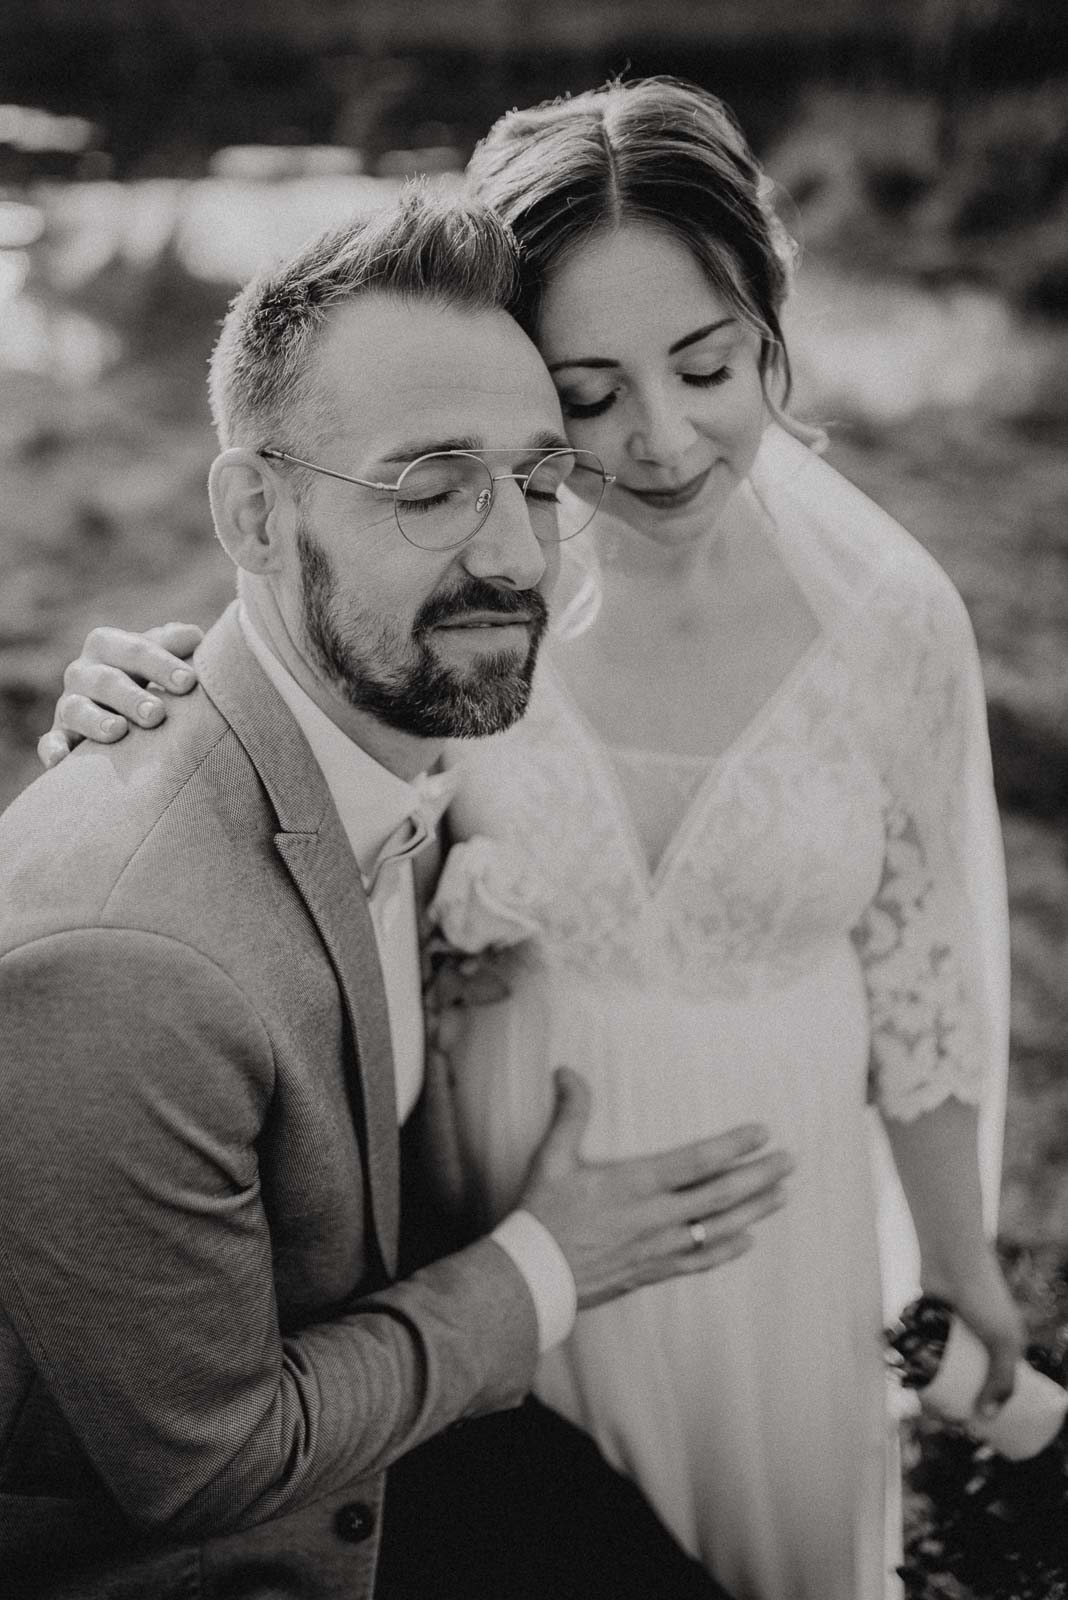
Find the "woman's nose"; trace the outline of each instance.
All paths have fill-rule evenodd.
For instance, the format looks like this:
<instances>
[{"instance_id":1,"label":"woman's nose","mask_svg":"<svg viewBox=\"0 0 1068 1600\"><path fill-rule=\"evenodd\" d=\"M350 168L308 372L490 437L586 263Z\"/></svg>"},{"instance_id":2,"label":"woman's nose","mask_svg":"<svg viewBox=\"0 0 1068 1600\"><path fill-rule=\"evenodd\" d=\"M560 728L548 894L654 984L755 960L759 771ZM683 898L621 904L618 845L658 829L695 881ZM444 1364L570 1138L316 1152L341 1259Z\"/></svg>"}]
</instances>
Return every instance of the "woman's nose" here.
<instances>
[{"instance_id":1,"label":"woman's nose","mask_svg":"<svg viewBox=\"0 0 1068 1600\"><path fill-rule=\"evenodd\" d=\"M678 398L659 392L646 395L641 403L630 440L631 452L637 460L666 465L681 459L694 443L696 431L685 407Z\"/></svg>"}]
</instances>

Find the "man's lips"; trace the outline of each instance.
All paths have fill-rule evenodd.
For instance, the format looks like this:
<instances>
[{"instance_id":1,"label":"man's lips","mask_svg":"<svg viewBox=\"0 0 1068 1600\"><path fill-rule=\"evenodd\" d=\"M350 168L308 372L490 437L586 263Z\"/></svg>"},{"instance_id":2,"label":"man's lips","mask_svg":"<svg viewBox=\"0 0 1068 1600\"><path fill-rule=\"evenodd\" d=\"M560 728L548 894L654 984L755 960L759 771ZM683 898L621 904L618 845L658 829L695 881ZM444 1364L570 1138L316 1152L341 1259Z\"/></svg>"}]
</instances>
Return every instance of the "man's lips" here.
<instances>
[{"instance_id":1,"label":"man's lips","mask_svg":"<svg viewBox=\"0 0 1068 1600\"><path fill-rule=\"evenodd\" d=\"M456 615L434 625L438 629L456 629L530 626L532 619L528 613L493 613L477 611L472 611Z\"/></svg>"},{"instance_id":2,"label":"man's lips","mask_svg":"<svg viewBox=\"0 0 1068 1600\"><path fill-rule=\"evenodd\" d=\"M712 469L710 466L687 482L677 487L648 489L626 484L621 485L626 491L643 502L657 508L670 509L684 506L696 499L703 489Z\"/></svg>"}]
</instances>

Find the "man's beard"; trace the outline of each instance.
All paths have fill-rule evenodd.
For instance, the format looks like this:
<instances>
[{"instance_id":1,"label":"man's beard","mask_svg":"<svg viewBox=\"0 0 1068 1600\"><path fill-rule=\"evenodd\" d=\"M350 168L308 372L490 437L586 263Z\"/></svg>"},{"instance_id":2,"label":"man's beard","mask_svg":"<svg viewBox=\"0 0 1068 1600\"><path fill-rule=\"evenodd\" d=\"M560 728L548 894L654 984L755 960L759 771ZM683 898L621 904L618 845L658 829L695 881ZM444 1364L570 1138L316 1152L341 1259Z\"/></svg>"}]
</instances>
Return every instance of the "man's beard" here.
<instances>
[{"instance_id":1,"label":"man's beard","mask_svg":"<svg viewBox=\"0 0 1068 1600\"><path fill-rule=\"evenodd\" d=\"M429 739L482 737L504 730L520 718L527 707L538 648L548 623L548 606L538 590L511 591L470 576L450 594L431 597L419 610L406 639L395 624L354 607L344 614L336 574L327 553L302 528L298 534L302 595L302 620L305 640L320 671L350 704L400 731ZM530 645L523 660L512 649L487 654L460 672L436 657L430 641L432 629L473 611L521 614L530 620Z\"/></svg>"}]
</instances>

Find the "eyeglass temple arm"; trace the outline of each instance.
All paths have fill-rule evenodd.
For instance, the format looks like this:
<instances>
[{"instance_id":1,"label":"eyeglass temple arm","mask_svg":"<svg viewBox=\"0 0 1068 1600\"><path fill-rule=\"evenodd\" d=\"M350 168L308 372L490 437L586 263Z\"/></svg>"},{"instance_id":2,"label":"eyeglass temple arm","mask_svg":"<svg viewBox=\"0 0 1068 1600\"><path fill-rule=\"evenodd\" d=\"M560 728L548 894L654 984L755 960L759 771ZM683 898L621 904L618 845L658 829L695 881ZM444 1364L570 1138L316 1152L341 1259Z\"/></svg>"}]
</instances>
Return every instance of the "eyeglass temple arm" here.
<instances>
[{"instance_id":1,"label":"eyeglass temple arm","mask_svg":"<svg viewBox=\"0 0 1068 1600\"><path fill-rule=\"evenodd\" d=\"M290 453L268 448L264 448L257 452L261 457L299 464L308 470L343 481L383 491L395 491L399 485L363 479L322 467Z\"/></svg>"}]
</instances>

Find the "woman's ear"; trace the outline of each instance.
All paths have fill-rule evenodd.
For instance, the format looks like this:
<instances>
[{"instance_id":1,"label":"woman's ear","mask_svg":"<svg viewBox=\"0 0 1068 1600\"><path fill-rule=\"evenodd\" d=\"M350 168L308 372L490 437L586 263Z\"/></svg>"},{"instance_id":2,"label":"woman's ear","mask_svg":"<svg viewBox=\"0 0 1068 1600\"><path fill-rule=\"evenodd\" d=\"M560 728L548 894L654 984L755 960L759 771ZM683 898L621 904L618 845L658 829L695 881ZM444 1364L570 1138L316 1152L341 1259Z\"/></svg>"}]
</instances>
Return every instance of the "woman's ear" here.
<instances>
[{"instance_id":1,"label":"woman's ear","mask_svg":"<svg viewBox=\"0 0 1068 1600\"><path fill-rule=\"evenodd\" d=\"M258 577L281 571L285 550L291 545L299 518L297 506L289 487L262 456L246 448L226 448L213 461L209 476L209 496L216 534L235 566Z\"/></svg>"}]
</instances>

